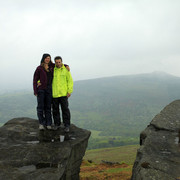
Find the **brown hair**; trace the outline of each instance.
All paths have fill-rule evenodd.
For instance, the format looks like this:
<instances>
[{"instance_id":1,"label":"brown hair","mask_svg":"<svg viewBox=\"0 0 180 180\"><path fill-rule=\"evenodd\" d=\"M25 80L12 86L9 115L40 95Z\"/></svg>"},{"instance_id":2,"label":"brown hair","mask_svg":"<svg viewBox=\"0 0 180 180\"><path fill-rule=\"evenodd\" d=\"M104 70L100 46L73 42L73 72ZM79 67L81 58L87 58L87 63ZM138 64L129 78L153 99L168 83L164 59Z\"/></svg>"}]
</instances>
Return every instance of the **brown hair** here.
<instances>
[{"instance_id":1,"label":"brown hair","mask_svg":"<svg viewBox=\"0 0 180 180\"><path fill-rule=\"evenodd\" d=\"M49 64L43 63L41 63L41 66L46 70L44 71L49 72Z\"/></svg>"},{"instance_id":2,"label":"brown hair","mask_svg":"<svg viewBox=\"0 0 180 180\"><path fill-rule=\"evenodd\" d=\"M56 56L54 59L54 61L61 59L62 62L62 57L60 56Z\"/></svg>"}]
</instances>

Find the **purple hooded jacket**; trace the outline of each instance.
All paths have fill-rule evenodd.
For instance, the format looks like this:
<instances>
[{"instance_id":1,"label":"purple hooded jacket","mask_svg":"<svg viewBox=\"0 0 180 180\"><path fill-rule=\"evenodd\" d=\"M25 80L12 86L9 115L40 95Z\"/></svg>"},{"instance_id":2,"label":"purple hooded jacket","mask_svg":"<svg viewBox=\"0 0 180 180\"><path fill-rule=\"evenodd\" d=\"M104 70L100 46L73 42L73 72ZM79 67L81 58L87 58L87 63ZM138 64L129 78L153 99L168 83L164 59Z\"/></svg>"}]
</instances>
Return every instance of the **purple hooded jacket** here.
<instances>
[{"instance_id":1,"label":"purple hooded jacket","mask_svg":"<svg viewBox=\"0 0 180 180\"><path fill-rule=\"evenodd\" d=\"M34 95L37 95L38 91L38 89L46 89L47 87L47 75L45 70L41 65L37 67L34 74L33 81L33 85ZM51 64L49 67L49 69L53 76L53 72L55 65L56 64ZM41 86L37 87L37 83L39 79L41 83Z\"/></svg>"}]
</instances>

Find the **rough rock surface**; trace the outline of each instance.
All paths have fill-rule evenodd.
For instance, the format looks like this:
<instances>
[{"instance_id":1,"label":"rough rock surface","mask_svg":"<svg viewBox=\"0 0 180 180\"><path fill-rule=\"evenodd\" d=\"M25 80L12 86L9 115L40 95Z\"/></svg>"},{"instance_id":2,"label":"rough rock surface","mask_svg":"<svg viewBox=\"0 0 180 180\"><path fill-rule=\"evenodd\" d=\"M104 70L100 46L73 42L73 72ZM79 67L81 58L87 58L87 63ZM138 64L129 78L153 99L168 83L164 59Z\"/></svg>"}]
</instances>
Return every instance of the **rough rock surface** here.
<instances>
[{"instance_id":1,"label":"rough rock surface","mask_svg":"<svg viewBox=\"0 0 180 180\"><path fill-rule=\"evenodd\" d=\"M141 133L140 138L140 148L138 149L136 159L133 168L132 180L175 180L180 179L180 139L179 141L180 135L180 99L171 103L167 106L157 115L155 117L151 122L149 126Z\"/></svg>"},{"instance_id":2,"label":"rough rock surface","mask_svg":"<svg viewBox=\"0 0 180 180\"><path fill-rule=\"evenodd\" d=\"M90 132L86 130L78 128L71 124L70 132L65 134L65 141L60 143L59 135L64 133L62 128L56 131L52 130L48 130L38 131L38 121L34 119L26 118L16 118L9 121L3 126L0 129L0 179L3 180L78 180L79 178L80 167L88 142L90 136Z\"/></svg>"}]
</instances>

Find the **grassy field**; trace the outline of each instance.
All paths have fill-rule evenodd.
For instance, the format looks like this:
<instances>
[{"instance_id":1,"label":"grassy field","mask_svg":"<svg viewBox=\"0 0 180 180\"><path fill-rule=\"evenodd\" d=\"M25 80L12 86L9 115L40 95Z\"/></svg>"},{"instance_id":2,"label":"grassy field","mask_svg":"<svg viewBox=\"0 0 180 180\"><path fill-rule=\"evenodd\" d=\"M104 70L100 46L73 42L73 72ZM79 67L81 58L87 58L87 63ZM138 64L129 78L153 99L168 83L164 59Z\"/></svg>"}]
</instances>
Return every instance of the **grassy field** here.
<instances>
[{"instance_id":1,"label":"grassy field","mask_svg":"<svg viewBox=\"0 0 180 180\"><path fill-rule=\"evenodd\" d=\"M107 164L95 164L91 163L91 164L84 160L81 166L80 176L80 180L106 180L104 179L111 180L130 180L132 175L132 165L120 164L109 165Z\"/></svg>"},{"instance_id":2,"label":"grassy field","mask_svg":"<svg viewBox=\"0 0 180 180\"><path fill-rule=\"evenodd\" d=\"M89 138L88 145L88 150L93 149L108 148L117 147L121 146L134 145L139 143L139 137L133 137L125 136L125 137L118 135L120 136L113 136L115 135L108 136L110 135L106 136L101 134L103 132L101 131L91 130L90 128L91 133L90 140Z\"/></svg>"},{"instance_id":3,"label":"grassy field","mask_svg":"<svg viewBox=\"0 0 180 180\"><path fill-rule=\"evenodd\" d=\"M102 180L106 179L119 180L119 179L124 180L129 180L131 179L133 163L134 163L136 156L137 149L139 148L139 145L130 145L128 146L124 146L112 148L107 148L91 150L87 150L85 155L81 166L80 177L81 180ZM106 163L102 163L102 160L106 162L112 162L113 164Z\"/></svg>"},{"instance_id":4,"label":"grassy field","mask_svg":"<svg viewBox=\"0 0 180 180\"><path fill-rule=\"evenodd\" d=\"M93 138L97 138L99 139L108 138L106 137L111 138L121 138L121 136L102 136L98 135L103 131L90 130L91 132L91 137Z\"/></svg>"},{"instance_id":5,"label":"grassy field","mask_svg":"<svg viewBox=\"0 0 180 180\"><path fill-rule=\"evenodd\" d=\"M132 165L135 159L137 150L139 147L139 145L131 145L127 146L123 146L111 148L107 148L91 150L87 150L84 157L84 160L91 160L95 163L101 163L102 160L106 161L117 162L122 163L123 162L127 164Z\"/></svg>"}]
</instances>

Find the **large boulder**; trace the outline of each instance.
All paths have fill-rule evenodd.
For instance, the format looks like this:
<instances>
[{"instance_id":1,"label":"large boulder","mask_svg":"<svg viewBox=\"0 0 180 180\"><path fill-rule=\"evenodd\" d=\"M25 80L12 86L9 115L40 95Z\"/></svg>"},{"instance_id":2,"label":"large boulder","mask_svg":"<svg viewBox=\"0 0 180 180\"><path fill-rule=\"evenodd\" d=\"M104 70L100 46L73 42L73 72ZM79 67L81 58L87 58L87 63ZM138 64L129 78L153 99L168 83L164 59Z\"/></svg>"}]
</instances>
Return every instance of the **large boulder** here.
<instances>
[{"instance_id":1,"label":"large boulder","mask_svg":"<svg viewBox=\"0 0 180 180\"><path fill-rule=\"evenodd\" d=\"M26 118L16 118L9 121L3 126L0 129L0 179L5 180L71 180L78 180L79 178L80 166L87 147L89 136L90 138L90 132L86 130L77 127L73 125L71 125L69 133L64 133L63 129L61 128L55 131L51 130L38 131L38 121L34 119ZM65 142L60 142L60 134L65 134Z\"/></svg>"},{"instance_id":2,"label":"large boulder","mask_svg":"<svg viewBox=\"0 0 180 180\"><path fill-rule=\"evenodd\" d=\"M141 133L140 138L140 147L137 152L137 156L133 168L132 180L176 180L180 179L180 100L178 100L173 102L167 106L157 115L154 118L145 130Z\"/></svg>"}]
</instances>

